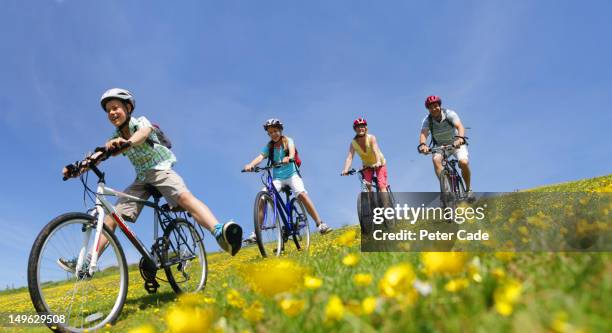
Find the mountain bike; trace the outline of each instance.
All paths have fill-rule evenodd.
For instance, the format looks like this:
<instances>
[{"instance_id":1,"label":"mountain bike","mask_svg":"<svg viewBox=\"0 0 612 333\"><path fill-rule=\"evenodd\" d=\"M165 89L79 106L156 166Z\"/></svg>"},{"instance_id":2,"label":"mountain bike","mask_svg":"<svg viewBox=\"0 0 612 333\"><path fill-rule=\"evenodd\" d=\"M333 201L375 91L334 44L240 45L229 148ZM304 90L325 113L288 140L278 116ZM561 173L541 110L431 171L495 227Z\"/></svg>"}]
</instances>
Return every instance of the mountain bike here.
<instances>
[{"instance_id":1,"label":"mountain bike","mask_svg":"<svg viewBox=\"0 0 612 333\"><path fill-rule=\"evenodd\" d=\"M440 153L442 156L442 163L443 169L440 174L439 178L440 188L440 199L442 207L443 208L449 207L454 209L460 201L466 200L467 198L466 188L462 177L457 169L458 160L453 155L456 148L452 145L443 145L441 146L432 148L427 154Z\"/></svg>"},{"instance_id":2,"label":"mountain bike","mask_svg":"<svg viewBox=\"0 0 612 333\"><path fill-rule=\"evenodd\" d=\"M370 167L364 167L358 170L353 168L346 173L347 176L357 174L359 177L361 188L361 192L357 200L357 206L358 218L362 232L363 233L369 235L372 233L374 225L372 221L374 208L379 207L395 207L395 199L392 191L390 185L386 185L387 193L380 191L378 184L378 180L376 172L373 173L372 181L370 182L366 181L364 177L364 171ZM385 221L385 226L390 226L390 224L394 224L395 220L391 221Z\"/></svg>"},{"instance_id":3,"label":"mountain bike","mask_svg":"<svg viewBox=\"0 0 612 333\"><path fill-rule=\"evenodd\" d=\"M66 213L55 218L44 227L37 237L32 247L28 264L28 287L32 302L38 313L64 315L65 323L47 324L53 331L68 332L79 332L96 330L116 320L124 305L128 288L128 263L123 249L116 235L104 222L106 216L110 215L141 256L139 264L140 273L144 280L145 289L150 293L156 292L160 281L168 282L176 293L196 292L204 288L207 278L207 260L204 246L202 229L196 229L190 215L179 208L173 209L168 204L160 205L161 194L153 186L147 189L155 201L148 201L111 189L105 185L105 175L96 165L129 146L124 145L108 151L101 147L83 160L67 166L69 176L64 179L80 176L84 192L95 205L85 213L79 212ZM115 196L128 199L153 209L154 217L154 231L153 244L149 251L127 225L123 218L117 214L115 207L107 201L106 196ZM97 190L93 191L88 185L87 178L90 169L98 177ZM59 258L73 258L74 271L70 272L60 266ZM102 235L109 241L105 249L99 247ZM166 280L157 276L157 271L164 269Z\"/></svg>"},{"instance_id":4,"label":"mountain bike","mask_svg":"<svg viewBox=\"0 0 612 333\"><path fill-rule=\"evenodd\" d=\"M257 173L262 172L261 179L264 186L263 190L257 193L254 204L254 228L258 247L261 255L264 257L271 255L280 256L284 249L284 245L291 237L298 250L305 250L309 248L310 242L310 230L307 213L303 203L296 197L292 197L291 189L287 186L283 186L279 191L285 194L285 201L281 196L273 184L272 169L281 165L279 164L275 164L264 167L256 167L251 171L242 170L241 172L253 172Z\"/></svg>"}]
</instances>

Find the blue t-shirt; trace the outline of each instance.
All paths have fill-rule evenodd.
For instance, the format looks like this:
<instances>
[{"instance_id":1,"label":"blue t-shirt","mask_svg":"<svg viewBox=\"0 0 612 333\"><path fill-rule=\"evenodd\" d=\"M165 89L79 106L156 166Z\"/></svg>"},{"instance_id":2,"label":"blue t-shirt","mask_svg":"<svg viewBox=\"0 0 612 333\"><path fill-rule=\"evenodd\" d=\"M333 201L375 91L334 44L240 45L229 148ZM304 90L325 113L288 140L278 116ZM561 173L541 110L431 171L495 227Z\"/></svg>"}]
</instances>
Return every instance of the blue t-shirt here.
<instances>
[{"instance_id":1,"label":"blue t-shirt","mask_svg":"<svg viewBox=\"0 0 612 333\"><path fill-rule=\"evenodd\" d=\"M277 168L273 168L273 179L287 179L298 173L294 162L289 164L283 165ZM282 140L281 143L278 147L274 147L274 155L273 153L275 163L281 163L283 158L287 156L282 146ZM269 149L267 143L261 152L263 156L267 158L269 155ZM288 137L284 137L287 139L288 145L294 147L294 143L292 139ZM287 151L289 148L287 146Z\"/></svg>"}]
</instances>

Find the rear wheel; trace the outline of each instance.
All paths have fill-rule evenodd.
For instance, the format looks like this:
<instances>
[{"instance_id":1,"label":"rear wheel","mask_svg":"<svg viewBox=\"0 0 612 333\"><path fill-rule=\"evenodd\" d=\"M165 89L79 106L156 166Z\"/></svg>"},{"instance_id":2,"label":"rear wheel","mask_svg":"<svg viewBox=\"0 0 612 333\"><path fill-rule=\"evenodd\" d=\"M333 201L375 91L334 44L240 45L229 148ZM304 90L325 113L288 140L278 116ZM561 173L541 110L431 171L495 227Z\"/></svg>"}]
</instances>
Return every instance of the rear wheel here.
<instances>
[{"instance_id":1,"label":"rear wheel","mask_svg":"<svg viewBox=\"0 0 612 333\"><path fill-rule=\"evenodd\" d=\"M258 246L260 253L263 257L271 256L278 256L281 254L284 243L283 242L280 218L275 210L273 201L270 195L265 191L261 191L256 196L254 207L254 228Z\"/></svg>"},{"instance_id":2,"label":"rear wheel","mask_svg":"<svg viewBox=\"0 0 612 333\"><path fill-rule=\"evenodd\" d=\"M47 324L52 330L62 332L78 332L96 330L114 322L119 315L125 302L128 286L128 278L127 263L122 248L115 235L107 226L103 225L102 234L109 242L103 254L99 257L94 272L90 273L88 255L94 244L96 221L93 216L82 213L69 213L57 217L44 227L33 244L28 263L28 287L33 305L38 313L58 316L64 322ZM84 263L78 268L78 262ZM65 271L71 267L72 272ZM75 269L80 270L76 274Z\"/></svg>"},{"instance_id":3,"label":"rear wheel","mask_svg":"<svg viewBox=\"0 0 612 333\"><path fill-rule=\"evenodd\" d=\"M177 218L171 224L164 234L167 244L163 252L163 266L169 283L176 293L192 293L197 292L205 287L207 279L207 258L202 236L196 229L193 224L182 218Z\"/></svg>"},{"instance_id":4,"label":"rear wheel","mask_svg":"<svg viewBox=\"0 0 612 333\"><path fill-rule=\"evenodd\" d=\"M308 218L306 210L302 202L296 198L292 198L291 201L291 216L290 220L295 232L293 236L293 239L297 249L300 250L308 250L310 243L310 231Z\"/></svg>"}]
</instances>

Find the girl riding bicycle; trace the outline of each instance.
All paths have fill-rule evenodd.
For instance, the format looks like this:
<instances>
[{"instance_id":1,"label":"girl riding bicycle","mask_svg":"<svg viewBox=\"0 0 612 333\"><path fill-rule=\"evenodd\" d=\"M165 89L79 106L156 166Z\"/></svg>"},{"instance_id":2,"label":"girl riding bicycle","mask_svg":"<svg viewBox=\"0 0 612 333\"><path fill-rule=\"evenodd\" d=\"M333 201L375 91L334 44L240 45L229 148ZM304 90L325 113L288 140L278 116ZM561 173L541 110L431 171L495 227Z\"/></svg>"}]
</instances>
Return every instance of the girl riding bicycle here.
<instances>
[{"instance_id":1,"label":"girl riding bicycle","mask_svg":"<svg viewBox=\"0 0 612 333\"><path fill-rule=\"evenodd\" d=\"M341 175L348 175L355 152L360 156L363 166L363 178L369 185L371 183L375 172L377 176L377 185L380 192L387 192L388 187L386 161L379 147L375 136L368 133L367 121L363 118L357 118L353 123L353 128L356 134L351 143L344 167ZM368 191L371 191L371 185L368 186Z\"/></svg>"},{"instance_id":2,"label":"girl riding bicycle","mask_svg":"<svg viewBox=\"0 0 612 333\"><path fill-rule=\"evenodd\" d=\"M237 224L231 221L224 224L220 224L209 208L189 191L180 175L171 168L176 162L175 156L169 148L164 145L158 136L159 131L144 117L135 118L131 116L136 104L134 96L127 89L113 88L106 91L100 99L101 106L106 113L111 124L117 128L112 138L104 145L108 149L128 145L121 153L127 157L135 168L137 176L135 181L123 192L145 200L152 195L146 189L147 184L152 186L160 192L172 207L180 207L189 212L198 223L209 230L214 236L222 249L234 255L241 249L242 228ZM144 205L119 198L116 207L118 215L128 221L135 222ZM59 258L57 262L65 271L74 271L76 260L68 258ZM104 223L114 231L117 224L109 214ZM99 246L101 255L107 243L106 239L102 235ZM65 167L63 171L65 177L69 176L69 171Z\"/></svg>"},{"instance_id":3,"label":"girl riding bicycle","mask_svg":"<svg viewBox=\"0 0 612 333\"><path fill-rule=\"evenodd\" d=\"M244 171L251 171L258 164L266 158L273 164L283 164L273 170L273 184L279 192L283 186L289 186L298 199L304 203L309 214L315 222L321 234L326 234L333 229L322 221L313 203L306 192L303 181L299 173L297 163L293 162L296 157L296 149L292 138L283 135L284 126L280 120L272 118L266 121L263 126L271 140L262 150L260 154L244 167ZM257 240L254 231L246 241L254 242Z\"/></svg>"}]
</instances>

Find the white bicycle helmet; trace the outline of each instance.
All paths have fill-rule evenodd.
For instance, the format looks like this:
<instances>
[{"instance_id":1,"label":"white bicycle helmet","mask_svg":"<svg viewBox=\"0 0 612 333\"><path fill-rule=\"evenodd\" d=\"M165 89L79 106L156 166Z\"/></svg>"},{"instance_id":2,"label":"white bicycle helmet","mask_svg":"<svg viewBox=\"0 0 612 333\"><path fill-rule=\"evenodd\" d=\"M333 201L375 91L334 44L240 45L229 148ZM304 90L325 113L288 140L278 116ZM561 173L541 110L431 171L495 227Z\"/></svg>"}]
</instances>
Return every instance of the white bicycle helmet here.
<instances>
[{"instance_id":1,"label":"white bicycle helmet","mask_svg":"<svg viewBox=\"0 0 612 333\"><path fill-rule=\"evenodd\" d=\"M271 118L266 121L263 126L265 131L267 131L268 127L272 126L273 127L277 127L283 130L283 126L282 122L278 119L274 118Z\"/></svg>"},{"instance_id":2,"label":"white bicycle helmet","mask_svg":"<svg viewBox=\"0 0 612 333\"><path fill-rule=\"evenodd\" d=\"M103 93L100 99L100 103L103 109L106 111L105 106L106 102L111 99L119 99L128 102L132 105L132 112L135 108L135 103L136 105L135 99L131 92L126 89L118 88L112 88Z\"/></svg>"}]
</instances>

